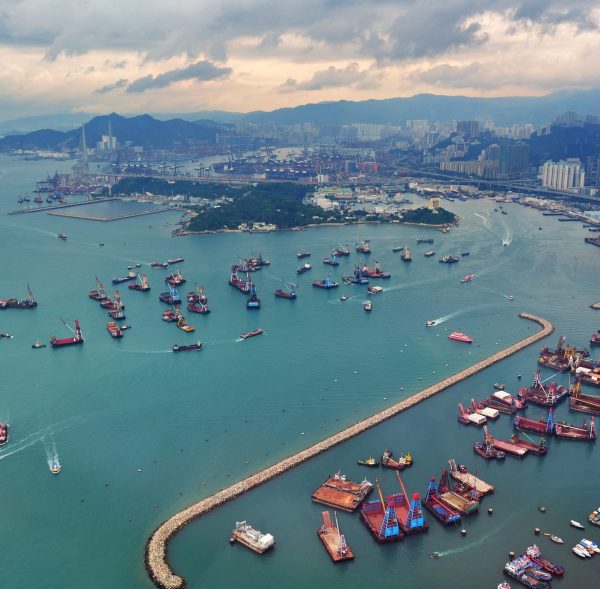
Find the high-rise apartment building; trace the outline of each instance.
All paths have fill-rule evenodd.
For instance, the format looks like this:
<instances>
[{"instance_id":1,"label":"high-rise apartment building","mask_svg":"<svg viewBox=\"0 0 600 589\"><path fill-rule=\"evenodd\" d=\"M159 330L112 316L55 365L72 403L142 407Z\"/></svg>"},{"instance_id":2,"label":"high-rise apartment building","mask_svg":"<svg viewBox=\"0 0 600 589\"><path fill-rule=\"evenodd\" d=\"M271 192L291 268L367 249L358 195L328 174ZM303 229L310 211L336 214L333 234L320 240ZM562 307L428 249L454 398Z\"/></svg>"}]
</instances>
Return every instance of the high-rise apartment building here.
<instances>
[{"instance_id":1,"label":"high-rise apartment building","mask_svg":"<svg viewBox=\"0 0 600 589\"><path fill-rule=\"evenodd\" d=\"M570 190L583 188L585 180L585 173L578 159L568 159L570 160L557 162L549 161L545 162L540 169L543 187L550 188L556 190Z\"/></svg>"}]
</instances>

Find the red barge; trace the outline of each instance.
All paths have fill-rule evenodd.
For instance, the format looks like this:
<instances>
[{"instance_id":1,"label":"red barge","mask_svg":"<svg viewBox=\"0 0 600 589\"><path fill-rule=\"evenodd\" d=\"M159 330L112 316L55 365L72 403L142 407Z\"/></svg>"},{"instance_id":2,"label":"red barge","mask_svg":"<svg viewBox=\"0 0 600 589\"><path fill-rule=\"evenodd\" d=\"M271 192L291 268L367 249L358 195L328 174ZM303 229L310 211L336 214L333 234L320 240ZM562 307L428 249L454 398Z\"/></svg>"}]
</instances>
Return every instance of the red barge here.
<instances>
[{"instance_id":1,"label":"red barge","mask_svg":"<svg viewBox=\"0 0 600 589\"><path fill-rule=\"evenodd\" d=\"M253 284L250 279L249 274L246 274L246 279L241 279L238 273L239 269L239 265L233 265L231 268L231 273L229 281L229 284L239 290L245 294L249 294Z\"/></svg>"},{"instance_id":2,"label":"red barge","mask_svg":"<svg viewBox=\"0 0 600 589\"><path fill-rule=\"evenodd\" d=\"M534 381L531 387L521 387L518 392L519 399L525 403L532 403L540 406L553 407L565 398L569 392L566 387L552 383L546 385L541 381L540 370L534 371Z\"/></svg>"},{"instance_id":3,"label":"red barge","mask_svg":"<svg viewBox=\"0 0 600 589\"><path fill-rule=\"evenodd\" d=\"M544 435L541 436L539 445L531 441L525 440L519 437L516 433L511 435L510 439L510 443L523 448L527 449L529 452L540 455L543 455L547 453L547 446Z\"/></svg>"},{"instance_id":4,"label":"red barge","mask_svg":"<svg viewBox=\"0 0 600 589\"><path fill-rule=\"evenodd\" d=\"M389 502L395 509L400 528L405 535L409 535L427 531L429 526L424 517L422 506L419 494L415 492L409 501L407 493L399 473L400 472L396 472L399 484L403 493L393 495L394 499Z\"/></svg>"},{"instance_id":5,"label":"red barge","mask_svg":"<svg viewBox=\"0 0 600 589\"><path fill-rule=\"evenodd\" d=\"M102 301L108 298L106 294L103 286L96 276L97 290L93 290L89 292L89 297L97 301Z\"/></svg>"},{"instance_id":6,"label":"red barge","mask_svg":"<svg viewBox=\"0 0 600 589\"><path fill-rule=\"evenodd\" d=\"M444 525L450 525L459 523L461 520L461 514L449 507L440 500L437 483L435 477L431 477L427 489L424 502L425 507Z\"/></svg>"},{"instance_id":7,"label":"red barge","mask_svg":"<svg viewBox=\"0 0 600 589\"><path fill-rule=\"evenodd\" d=\"M353 559L354 555L352 551L346 542L345 537L341 532L337 519L337 516L334 511L335 526L332 522L329 511L323 511L322 516L323 525L316 531L319 537L333 561L336 562Z\"/></svg>"},{"instance_id":8,"label":"red barge","mask_svg":"<svg viewBox=\"0 0 600 589\"><path fill-rule=\"evenodd\" d=\"M54 336L51 337L50 342L52 347L62 347L81 344L85 342L80 328L79 321L75 319L75 333L74 337L64 338L57 338Z\"/></svg>"},{"instance_id":9,"label":"red barge","mask_svg":"<svg viewBox=\"0 0 600 589\"><path fill-rule=\"evenodd\" d=\"M570 387L570 393L569 406L572 410L596 415L600 415L600 396L585 394L581 394L581 384L579 380L575 385Z\"/></svg>"},{"instance_id":10,"label":"red barge","mask_svg":"<svg viewBox=\"0 0 600 589\"><path fill-rule=\"evenodd\" d=\"M147 274L138 275L139 281L128 285L128 289L144 292L146 292L150 290Z\"/></svg>"},{"instance_id":11,"label":"red barge","mask_svg":"<svg viewBox=\"0 0 600 589\"><path fill-rule=\"evenodd\" d=\"M284 281L285 289L277 289L274 291L274 295L279 298L283 298L285 299L292 300L296 299L297 295L295 290L296 286L295 284Z\"/></svg>"},{"instance_id":12,"label":"red barge","mask_svg":"<svg viewBox=\"0 0 600 589\"><path fill-rule=\"evenodd\" d=\"M371 493L374 485L365 479L359 484L347 480L345 475L338 472L327 479L312 495L313 501L349 512L356 510L367 496Z\"/></svg>"},{"instance_id":13,"label":"red barge","mask_svg":"<svg viewBox=\"0 0 600 589\"><path fill-rule=\"evenodd\" d=\"M395 495L389 495L384 498L381 491L378 480L376 482L379 499L368 501L364 503L361 509L361 518L378 543L387 543L402 540L405 534L401 531L394 505Z\"/></svg>"},{"instance_id":14,"label":"red barge","mask_svg":"<svg viewBox=\"0 0 600 589\"><path fill-rule=\"evenodd\" d=\"M317 280L312 282L313 287L315 287L325 289L330 289L339 287L338 283L333 281L330 273L326 278L325 280Z\"/></svg>"},{"instance_id":15,"label":"red barge","mask_svg":"<svg viewBox=\"0 0 600 589\"><path fill-rule=\"evenodd\" d=\"M459 513L464 516L473 514L479 509L479 495L477 491L467 491L464 495L453 489L448 476L448 471L444 468L438 486L438 496L441 502L454 511Z\"/></svg>"},{"instance_id":16,"label":"red barge","mask_svg":"<svg viewBox=\"0 0 600 589\"><path fill-rule=\"evenodd\" d=\"M391 274L382 270L378 261L376 261L374 270L370 268L366 265L364 265L361 270L361 276L372 279L387 279L391 278Z\"/></svg>"},{"instance_id":17,"label":"red barge","mask_svg":"<svg viewBox=\"0 0 600 589\"><path fill-rule=\"evenodd\" d=\"M560 335L557 347L554 351L546 346L541 349L538 361L539 364L560 372L571 370L575 368L583 358L589 357L589 350L579 350L575 347L565 346L565 338Z\"/></svg>"}]
</instances>

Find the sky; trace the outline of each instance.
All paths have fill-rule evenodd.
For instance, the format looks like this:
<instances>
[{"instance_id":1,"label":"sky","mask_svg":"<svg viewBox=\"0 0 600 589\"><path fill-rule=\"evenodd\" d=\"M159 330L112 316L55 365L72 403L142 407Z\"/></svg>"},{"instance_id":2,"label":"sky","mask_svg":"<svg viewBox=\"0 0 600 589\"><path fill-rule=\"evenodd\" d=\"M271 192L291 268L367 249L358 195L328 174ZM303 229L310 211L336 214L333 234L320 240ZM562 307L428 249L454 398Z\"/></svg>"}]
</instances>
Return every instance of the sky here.
<instances>
[{"instance_id":1,"label":"sky","mask_svg":"<svg viewBox=\"0 0 600 589\"><path fill-rule=\"evenodd\" d=\"M69 112L137 114L147 112L177 113L216 110L247 112L324 101L398 97L424 93L479 96L541 95L564 89L600 88L600 1L594 0L189 0L173 3L163 0L0 0L0 119Z\"/></svg>"}]
</instances>

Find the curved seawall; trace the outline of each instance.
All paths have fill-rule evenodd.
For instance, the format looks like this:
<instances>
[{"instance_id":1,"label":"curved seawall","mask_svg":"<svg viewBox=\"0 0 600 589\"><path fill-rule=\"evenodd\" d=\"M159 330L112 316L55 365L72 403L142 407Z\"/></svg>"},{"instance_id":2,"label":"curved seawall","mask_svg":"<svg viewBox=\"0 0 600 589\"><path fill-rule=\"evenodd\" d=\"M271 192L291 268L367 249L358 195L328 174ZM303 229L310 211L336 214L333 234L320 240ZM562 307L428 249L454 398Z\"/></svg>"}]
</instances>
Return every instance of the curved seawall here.
<instances>
[{"instance_id":1,"label":"curved seawall","mask_svg":"<svg viewBox=\"0 0 600 589\"><path fill-rule=\"evenodd\" d=\"M185 580L172 571L167 561L167 547L170 540L180 529L192 521L219 506L299 465L313 457L365 431L464 380L484 369L510 356L554 332L554 327L549 321L528 313L521 313L519 317L536 322L543 328L536 333L468 367L392 406L347 428L340 432L263 470L208 497L177 513L158 526L150 537L146 545L145 560L148 572L156 586L162 589L178 589L185 586Z\"/></svg>"}]
</instances>

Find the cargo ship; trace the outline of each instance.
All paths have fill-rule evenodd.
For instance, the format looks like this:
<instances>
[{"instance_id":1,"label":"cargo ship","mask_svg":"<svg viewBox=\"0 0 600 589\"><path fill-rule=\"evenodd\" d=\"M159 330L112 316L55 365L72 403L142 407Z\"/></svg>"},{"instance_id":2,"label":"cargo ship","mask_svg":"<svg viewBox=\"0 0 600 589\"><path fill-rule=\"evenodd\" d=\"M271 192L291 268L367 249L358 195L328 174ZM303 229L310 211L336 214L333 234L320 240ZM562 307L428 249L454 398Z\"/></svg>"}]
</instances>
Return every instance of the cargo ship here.
<instances>
[{"instance_id":1,"label":"cargo ship","mask_svg":"<svg viewBox=\"0 0 600 589\"><path fill-rule=\"evenodd\" d=\"M306 263L302 266L296 269L296 273L299 275L309 271L311 269L311 265L310 263Z\"/></svg>"},{"instance_id":2,"label":"cargo ship","mask_svg":"<svg viewBox=\"0 0 600 589\"><path fill-rule=\"evenodd\" d=\"M128 285L128 289L144 292L150 291L150 288L147 275L143 274L138 276L139 281Z\"/></svg>"},{"instance_id":3,"label":"cargo ship","mask_svg":"<svg viewBox=\"0 0 600 589\"><path fill-rule=\"evenodd\" d=\"M295 284L284 281L284 289L277 289L274 291L274 295L279 298L282 298L290 300L296 299L297 295L295 290L296 286Z\"/></svg>"},{"instance_id":4,"label":"cargo ship","mask_svg":"<svg viewBox=\"0 0 600 589\"><path fill-rule=\"evenodd\" d=\"M180 263L184 261L184 258L182 257L178 257L176 258L167 260L167 264L170 265L177 264L175 263Z\"/></svg>"},{"instance_id":5,"label":"cargo ship","mask_svg":"<svg viewBox=\"0 0 600 589\"><path fill-rule=\"evenodd\" d=\"M402 261L407 262L412 262L412 258L411 253L407 245L405 245L402 252L401 256L400 256Z\"/></svg>"},{"instance_id":6,"label":"cargo ship","mask_svg":"<svg viewBox=\"0 0 600 589\"><path fill-rule=\"evenodd\" d=\"M96 276L97 289L89 292L89 297L95 300L100 302L108 298L106 294L103 286Z\"/></svg>"},{"instance_id":7,"label":"cargo ship","mask_svg":"<svg viewBox=\"0 0 600 589\"><path fill-rule=\"evenodd\" d=\"M128 271L127 275L119 277L112 279L112 283L114 284L118 284L134 280L138 279L137 278L137 273L133 271Z\"/></svg>"},{"instance_id":8,"label":"cargo ship","mask_svg":"<svg viewBox=\"0 0 600 589\"><path fill-rule=\"evenodd\" d=\"M186 280L178 268L176 271L168 275L165 280L170 286L176 287L180 286L186 283Z\"/></svg>"},{"instance_id":9,"label":"cargo ship","mask_svg":"<svg viewBox=\"0 0 600 589\"><path fill-rule=\"evenodd\" d=\"M341 532L335 511L334 513L335 525L332 523L329 511L324 511L322 514L322 526L316 531L319 537L333 561L338 562L345 560L349 560L354 558L352 551L346 542L345 537Z\"/></svg>"},{"instance_id":10,"label":"cargo ship","mask_svg":"<svg viewBox=\"0 0 600 589\"><path fill-rule=\"evenodd\" d=\"M173 352L177 352L192 351L201 350L203 345L199 340L198 342L194 344L184 345L177 345L177 344L172 346L172 350Z\"/></svg>"},{"instance_id":11,"label":"cargo ship","mask_svg":"<svg viewBox=\"0 0 600 589\"><path fill-rule=\"evenodd\" d=\"M451 525L459 523L462 519L460 513L451 508L440 500L437 483L435 477L431 477L427 489L424 501L425 506L443 525Z\"/></svg>"},{"instance_id":12,"label":"cargo ship","mask_svg":"<svg viewBox=\"0 0 600 589\"><path fill-rule=\"evenodd\" d=\"M541 566L543 569L556 576L560 576L564 575L565 569L561 565L555 564L543 557L537 545L533 544L526 549L525 555L533 562Z\"/></svg>"},{"instance_id":13,"label":"cargo ship","mask_svg":"<svg viewBox=\"0 0 600 589\"><path fill-rule=\"evenodd\" d=\"M547 582L536 579L536 578L528 573L528 569L530 566L530 559L521 557L505 564L504 571L509 575L525 586L531 589L550 589L551 585Z\"/></svg>"},{"instance_id":14,"label":"cargo ship","mask_svg":"<svg viewBox=\"0 0 600 589\"><path fill-rule=\"evenodd\" d=\"M9 437L8 433L9 425L6 423L0 423L0 446L1 446L5 445L8 441Z\"/></svg>"},{"instance_id":15,"label":"cargo ship","mask_svg":"<svg viewBox=\"0 0 600 589\"><path fill-rule=\"evenodd\" d=\"M311 253L307 251L303 251L305 252L301 252L297 253L297 257L298 259L302 259L308 257L310 257Z\"/></svg>"},{"instance_id":16,"label":"cargo ship","mask_svg":"<svg viewBox=\"0 0 600 589\"><path fill-rule=\"evenodd\" d=\"M519 399L526 403L532 403L540 406L553 407L567 397L568 389L562 385L558 385L552 382L547 386L541 381L540 370L534 371L534 380L531 387L521 387L518 392Z\"/></svg>"},{"instance_id":17,"label":"cargo ship","mask_svg":"<svg viewBox=\"0 0 600 589\"><path fill-rule=\"evenodd\" d=\"M252 286L254 286L253 282L250 279L249 274L246 274L246 279L240 278L238 273L239 269L239 265L233 265L231 268L231 273L229 281L229 284L245 294L249 294Z\"/></svg>"},{"instance_id":18,"label":"cargo ship","mask_svg":"<svg viewBox=\"0 0 600 589\"><path fill-rule=\"evenodd\" d=\"M373 270L366 265L363 266L361 270L361 275L366 278L387 279L391 278L391 274L382 270L378 261L375 261L375 267Z\"/></svg>"},{"instance_id":19,"label":"cargo ship","mask_svg":"<svg viewBox=\"0 0 600 589\"><path fill-rule=\"evenodd\" d=\"M347 480L346 476L338 472L333 475L330 475L313 493L311 497L313 501L335 508L350 512L356 510L373 489L372 483L365 479L360 483L357 483Z\"/></svg>"},{"instance_id":20,"label":"cargo ship","mask_svg":"<svg viewBox=\"0 0 600 589\"><path fill-rule=\"evenodd\" d=\"M28 293L27 298L20 300L14 297L1 301L0 302L0 308L25 309L31 309L37 307L38 304L34 297L28 284Z\"/></svg>"},{"instance_id":21,"label":"cargo ship","mask_svg":"<svg viewBox=\"0 0 600 589\"><path fill-rule=\"evenodd\" d=\"M392 469L401 470L410 466L412 466L413 462L412 455L409 453L401 453L397 460L392 458L393 454L390 450L385 450L382 456L381 461L382 466Z\"/></svg>"},{"instance_id":22,"label":"cargo ship","mask_svg":"<svg viewBox=\"0 0 600 589\"><path fill-rule=\"evenodd\" d=\"M114 338L119 338L123 337L123 332L115 321L111 321L106 324L106 328L110 335Z\"/></svg>"},{"instance_id":23,"label":"cargo ship","mask_svg":"<svg viewBox=\"0 0 600 589\"><path fill-rule=\"evenodd\" d=\"M240 336L241 339L247 339L260 335L264 332L262 329L258 328L249 332L243 333Z\"/></svg>"},{"instance_id":24,"label":"cargo ship","mask_svg":"<svg viewBox=\"0 0 600 589\"><path fill-rule=\"evenodd\" d=\"M63 338L57 338L53 335L50 340L51 346L55 348L68 346L80 344L84 344L84 339L81 331L79 321L75 319L75 329L73 337ZM71 329L67 324L63 321L64 324L70 329Z\"/></svg>"},{"instance_id":25,"label":"cargo ship","mask_svg":"<svg viewBox=\"0 0 600 589\"><path fill-rule=\"evenodd\" d=\"M401 531L393 501L394 496L386 496L385 501L378 481L376 479L376 485L379 499L364 502L360 512L361 518L378 543L387 543L402 540L405 534Z\"/></svg>"},{"instance_id":26,"label":"cargo ship","mask_svg":"<svg viewBox=\"0 0 600 589\"><path fill-rule=\"evenodd\" d=\"M230 543L238 542L249 548L255 552L261 554L274 546L275 542L275 538L270 533L264 534L257 530L256 530L245 521L240 522L236 522L235 527L232 531L232 535L230 539Z\"/></svg>"},{"instance_id":27,"label":"cargo ship","mask_svg":"<svg viewBox=\"0 0 600 589\"><path fill-rule=\"evenodd\" d=\"M323 263L328 265L335 266L339 266L339 261L338 259L335 255L331 257L327 257L323 259Z\"/></svg>"},{"instance_id":28,"label":"cargo ship","mask_svg":"<svg viewBox=\"0 0 600 589\"><path fill-rule=\"evenodd\" d=\"M448 336L449 339L466 343L472 343L473 339L470 337L460 332L454 332L449 335Z\"/></svg>"},{"instance_id":29,"label":"cargo ship","mask_svg":"<svg viewBox=\"0 0 600 589\"><path fill-rule=\"evenodd\" d=\"M370 244L370 240L364 240L355 245L355 250L357 253L366 254L370 254L371 252Z\"/></svg>"},{"instance_id":30,"label":"cargo ship","mask_svg":"<svg viewBox=\"0 0 600 589\"><path fill-rule=\"evenodd\" d=\"M159 298L160 301L170 305L179 305L182 301L178 293L177 289L168 284L167 285L169 290L166 292L160 293Z\"/></svg>"},{"instance_id":31,"label":"cargo ship","mask_svg":"<svg viewBox=\"0 0 600 589\"><path fill-rule=\"evenodd\" d=\"M312 282L313 287L325 289L330 289L339 287L338 283L333 281L330 274L323 280L316 280Z\"/></svg>"},{"instance_id":32,"label":"cargo ship","mask_svg":"<svg viewBox=\"0 0 600 589\"><path fill-rule=\"evenodd\" d=\"M440 264L441 263L449 264L458 263L459 261L459 257L446 255L439 259Z\"/></svg>"}]
</instances>

